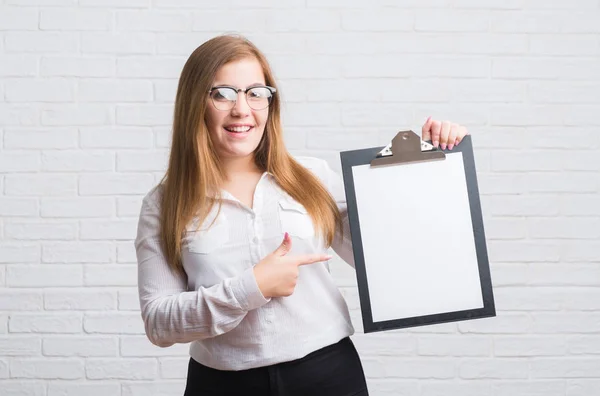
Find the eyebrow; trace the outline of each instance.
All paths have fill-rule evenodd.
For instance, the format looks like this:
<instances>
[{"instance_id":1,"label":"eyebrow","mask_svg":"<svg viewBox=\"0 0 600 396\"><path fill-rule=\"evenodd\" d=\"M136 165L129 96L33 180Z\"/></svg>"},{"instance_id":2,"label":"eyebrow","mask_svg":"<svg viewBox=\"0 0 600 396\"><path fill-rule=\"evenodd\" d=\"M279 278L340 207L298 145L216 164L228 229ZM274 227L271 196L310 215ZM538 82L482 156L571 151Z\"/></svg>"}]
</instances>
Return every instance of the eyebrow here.
<instances>
[{"instance_id":1,"label":"eyebrow","mask_svg":"<svg viewBox=\"0 0 600 396\"><path fill-rule=\"evenodd\" d=\"M216 88L217 87L228 87L239 88L235 86L228 84L216 84L212 87ZM254 83L250 85L245 88L249 88L259 86L264 86L267 84L265 83Z\"/></svg>"}]
</instances>

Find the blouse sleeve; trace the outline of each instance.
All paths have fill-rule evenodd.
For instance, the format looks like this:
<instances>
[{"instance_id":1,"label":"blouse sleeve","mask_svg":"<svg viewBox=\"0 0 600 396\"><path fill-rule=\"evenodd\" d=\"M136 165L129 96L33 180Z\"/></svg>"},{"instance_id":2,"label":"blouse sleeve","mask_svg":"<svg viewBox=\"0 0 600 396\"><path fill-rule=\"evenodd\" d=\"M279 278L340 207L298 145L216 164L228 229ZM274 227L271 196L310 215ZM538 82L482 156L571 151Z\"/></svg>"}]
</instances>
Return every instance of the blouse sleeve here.
<instances>
[{"instance_id":1,"label":"blouse sleeve","mask_svg":"<svg viewBox=\"0 0 600 396\"><path fill-rule=\"evenodd\" d=\"M270 299L264 298L256 282L252 267L238 276L226 279L215 285L195 291L187 291L187 276L176 273L168 264L162 250L159 237L160 229L160 212L158 206L147 195L142 204L135 244L138 267L138 288L141 311L147 337L154 344L161 347L167 347L177 343L184 343L217 336L232 330L239 324L250 310L255 309L267 303Z\"/></svg>"},{"instance_id":2,"label":"blouse sleeve","mask_svg":"<svg viewBox=\"0 0 600 396\"><path fill-rule=\"evenodd\" d=\"M324 164L325 181L327 181L328 189L336 202L342 218L342 234L338 231L335 236L334 240L332 244L332 249L347 263L354 268L355 266L348 215L346 198L343 180L341 176L331 168L327 162L323 160Z\"/></svg>"}]
</instances>

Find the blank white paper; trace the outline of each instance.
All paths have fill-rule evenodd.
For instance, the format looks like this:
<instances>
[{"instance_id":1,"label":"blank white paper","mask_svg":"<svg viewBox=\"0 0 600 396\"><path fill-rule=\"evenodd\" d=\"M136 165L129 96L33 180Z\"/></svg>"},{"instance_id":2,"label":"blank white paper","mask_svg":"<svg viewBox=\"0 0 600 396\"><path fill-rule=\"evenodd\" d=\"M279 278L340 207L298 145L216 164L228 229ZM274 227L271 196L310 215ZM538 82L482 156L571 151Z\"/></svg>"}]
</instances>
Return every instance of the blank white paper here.
<instances>
[{"instance_id":1,"label":"blank white paper","mask_svg":"<svg viewBox=\"0 0 600 396\"><path fill-rule=\"evenodd\" d=\"M374 322L415 317L472 309L483 308L483 302L462 152L447 153L446 160L370 168L369 164L352 167L372 314Z\"/></svg>"}]
</instances>

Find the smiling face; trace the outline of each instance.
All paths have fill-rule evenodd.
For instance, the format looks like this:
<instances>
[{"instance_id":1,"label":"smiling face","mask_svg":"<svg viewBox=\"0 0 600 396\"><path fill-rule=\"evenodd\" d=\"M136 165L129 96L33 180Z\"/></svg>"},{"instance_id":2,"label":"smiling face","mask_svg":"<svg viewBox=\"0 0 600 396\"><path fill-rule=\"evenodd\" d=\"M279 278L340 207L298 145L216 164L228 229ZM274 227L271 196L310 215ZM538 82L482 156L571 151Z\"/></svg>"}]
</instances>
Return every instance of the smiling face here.
<instances>
[{"instance_id":1,"label":"smiling face","mask_svg":"<svg viewBox=\"0 0 600 396\"><path fill-rule=\"evenodd\" d=\"M206 111L206 124L210 135L220 157L224 159L239 159L245 157L252 157L255 150L259 144L263 135L268 115L269 109L255 110L248 105L244 92L240 92L234 107L229 110L218 110L211 99L208 100ZM244 90L255 85L266 85L263 71L259 62L253 58L246 58L223 65L216 74L212 86L229 86Z\"/></svg>"}]
</instances>

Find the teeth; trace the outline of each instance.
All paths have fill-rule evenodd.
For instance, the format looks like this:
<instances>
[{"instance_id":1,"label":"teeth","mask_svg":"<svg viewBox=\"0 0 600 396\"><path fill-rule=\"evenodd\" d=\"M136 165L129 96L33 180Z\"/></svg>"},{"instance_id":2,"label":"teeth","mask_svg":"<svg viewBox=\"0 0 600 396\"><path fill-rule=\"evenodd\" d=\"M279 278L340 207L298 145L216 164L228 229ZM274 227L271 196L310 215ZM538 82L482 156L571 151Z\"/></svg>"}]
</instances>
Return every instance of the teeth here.
<instances>
[{"instance_id":1,"label":"teeth","mask_svg":"<svg viewBox=\"0 0 600 396\"><path fill-rule=\"evenodd\" d=\"M227 131L238 132L246 132L250 130L252 128L248 126L244 126L246 127L226 127L225 129L229 130Z\"/></svg>"}]
</instances>

